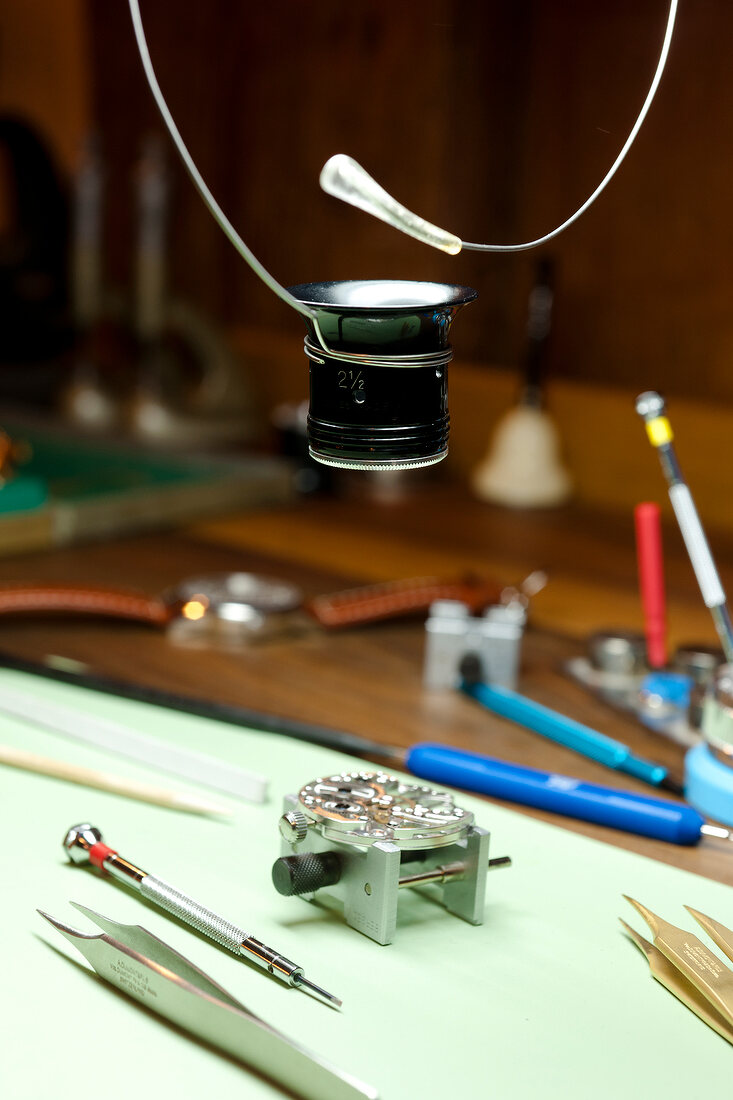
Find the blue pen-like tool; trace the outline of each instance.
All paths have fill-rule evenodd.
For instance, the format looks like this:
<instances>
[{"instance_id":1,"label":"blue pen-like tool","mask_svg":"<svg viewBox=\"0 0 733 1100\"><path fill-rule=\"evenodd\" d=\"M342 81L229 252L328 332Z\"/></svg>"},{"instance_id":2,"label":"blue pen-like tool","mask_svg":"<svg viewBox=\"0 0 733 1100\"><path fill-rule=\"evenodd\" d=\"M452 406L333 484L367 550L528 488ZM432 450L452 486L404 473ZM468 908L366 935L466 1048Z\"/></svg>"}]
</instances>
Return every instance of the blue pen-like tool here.
<instances>
[{"instance_id":1,"label":"blue pen-like tool","mask_svg":"<svg viewBox=\"0 0 733 1100\"><path fill-rule=\"evenodd\" d=\"M473 679L469 658L462 666L463 679L461 690L491 712L516 723L610 768L623 772L652 785L680 794L682 786L672 778L665 767L635 755L629 747L585 725L513 691Z\"/></svg>"},{"instance_id":2,"label":"blue pen-like tool","mask_svg":"<svg viewBox=\"0 0 733 1100\"><path fill-rule=\"evenodd\" d=\"M682 845L695 845L704 835L729 840L733 839L731 830L708 824L698 812L688 805L626 791L583 782L568 776L549 773L509 763L479 754L431 743L421 743L406 751L404 762L409 772L421 778L632 833Z\"/></svg>"}]
</instances>

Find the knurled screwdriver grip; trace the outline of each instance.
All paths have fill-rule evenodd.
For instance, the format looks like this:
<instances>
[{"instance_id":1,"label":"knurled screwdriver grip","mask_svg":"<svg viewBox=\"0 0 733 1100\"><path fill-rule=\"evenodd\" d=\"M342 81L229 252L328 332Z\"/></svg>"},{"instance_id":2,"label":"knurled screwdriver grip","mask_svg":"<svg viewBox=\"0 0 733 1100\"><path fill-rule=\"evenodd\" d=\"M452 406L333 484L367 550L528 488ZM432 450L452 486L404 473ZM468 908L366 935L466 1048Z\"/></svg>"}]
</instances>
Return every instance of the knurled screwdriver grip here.
<instances>
[{"instance_id":1,"label":"knurled screwdriver grip","mask_svg":"<svg viewBox=\"0 0 733 1100\"><path fill-rule=\"evenodd\" d=\"M153 875L147 874L140 883L139 888L141 894L174 916L188 924L198 931L205 934L237 955L241 953L241 944L250 938L245 931L204 907L179 890Z\"/></svg>"}]
</instances>

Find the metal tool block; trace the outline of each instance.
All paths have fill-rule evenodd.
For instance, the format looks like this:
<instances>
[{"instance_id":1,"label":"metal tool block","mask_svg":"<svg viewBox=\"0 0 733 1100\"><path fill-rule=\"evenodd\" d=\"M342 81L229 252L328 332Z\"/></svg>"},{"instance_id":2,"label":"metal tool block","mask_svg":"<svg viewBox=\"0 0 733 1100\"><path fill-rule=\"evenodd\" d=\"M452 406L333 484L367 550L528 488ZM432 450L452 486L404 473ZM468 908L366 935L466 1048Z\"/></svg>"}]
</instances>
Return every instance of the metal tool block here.
<instances>
[{"instance_id":1,"label":"metal tool block","mask_svg":"<svg viewBox=\"0 0 733 1100\"><path fill-rule=\"evenodd\" d=\"M405 782L381 772L351 772L318 779L284 798L284 813L279 822L282 839L281 857L273 865L273 881L278 892L287 896L300 896L341 912L349 925L381 944L389 944L395 936L400 889L431 884L440 886L442 904L451 913L473 924L482 924L489 856L489 832L475 825L472 814L455 805L451 793Z\"/></svg>"},{"instance_id":2,"label":"metal tool block","mask_svg":"<svg viewBox=\"0 0 733 1100\"><path fill-rule=\"evenodd\" d=\"M426 636L423 682L430 689L454 688L461 680L460 665L465 656L474 655L480 663L482 678L487 682L513 690L517 687L521 645L526 619L526 609L518 604L499 605L491 607L481 616L472 616L466 605L458 601L444 600L433 603L425 626Z\"/></svg>"}]
</instances>

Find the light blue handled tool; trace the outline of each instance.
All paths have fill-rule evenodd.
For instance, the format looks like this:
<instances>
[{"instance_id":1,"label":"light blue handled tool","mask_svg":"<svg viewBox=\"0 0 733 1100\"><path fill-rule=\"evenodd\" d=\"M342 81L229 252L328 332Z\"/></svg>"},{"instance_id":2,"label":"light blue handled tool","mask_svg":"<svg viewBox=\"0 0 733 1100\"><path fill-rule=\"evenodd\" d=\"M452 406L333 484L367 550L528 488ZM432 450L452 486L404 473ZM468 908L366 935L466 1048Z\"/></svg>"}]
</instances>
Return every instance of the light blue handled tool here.
<instances>
[{"instance_id":1,"label":"light blue handled tool","mask_svg":"<svg viewBox=\"0 0 733 1100\"><path fill-rule=\"evenodd\" d=\"M476 681L468 677L461 682L461 690L491 712L516 723L610 768L626 773L654 786L682 794L682 787L670 777L667 768L635 755L628 746L543 705L505 688Z\"/></svg>"}]
</instances>

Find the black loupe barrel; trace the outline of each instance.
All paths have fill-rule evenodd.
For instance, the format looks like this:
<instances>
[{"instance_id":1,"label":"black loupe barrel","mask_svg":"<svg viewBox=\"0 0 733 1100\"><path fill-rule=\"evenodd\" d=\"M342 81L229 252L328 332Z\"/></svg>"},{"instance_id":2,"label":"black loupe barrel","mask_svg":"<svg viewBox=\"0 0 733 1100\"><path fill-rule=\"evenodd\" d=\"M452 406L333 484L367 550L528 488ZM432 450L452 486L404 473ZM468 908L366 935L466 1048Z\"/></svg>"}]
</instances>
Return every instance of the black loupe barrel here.
<instances>
[{"instance_id":1,"label":"black loupe barrel","mask_svg":"<svg viewBox=\"0 0 733 1100\"><path fill-rule=\"evenodd\" d=\"M294 297L314 310L328 350L324 350L309 319L305 350L310 363L310 405L308 421L309 450L313 458L328 465L364 470L412 468L434 464L444 457L448 451L449 417L447 401L447 366L453 354L449 339L451 324L460 308L477 297L476 291L463 286L429 282L382 280L356 280L304 284L288 288Z\"/></svg>"}]
</instances>

